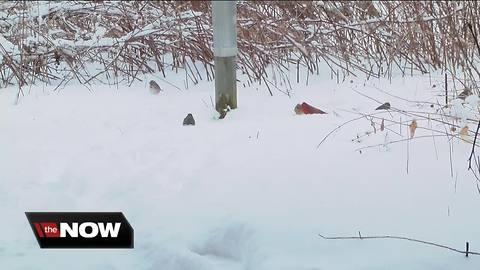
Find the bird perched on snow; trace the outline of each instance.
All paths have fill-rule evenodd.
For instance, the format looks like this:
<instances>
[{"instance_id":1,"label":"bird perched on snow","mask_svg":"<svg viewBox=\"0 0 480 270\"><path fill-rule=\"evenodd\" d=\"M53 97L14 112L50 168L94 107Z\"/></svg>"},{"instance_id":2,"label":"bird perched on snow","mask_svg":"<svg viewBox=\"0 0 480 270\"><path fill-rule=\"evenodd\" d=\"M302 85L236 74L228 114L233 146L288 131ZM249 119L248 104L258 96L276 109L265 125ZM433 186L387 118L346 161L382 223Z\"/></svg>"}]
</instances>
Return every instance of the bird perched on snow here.
<instances>
[{"instance_id":1,"label":"bird perched on snow","mask_svg":"<svg viewBox=\"0 0 480 270\"><path fill-rule=\"evenodd\" d=\"M469 88L465 88L458 96L458 98L459 98L463 100L464 100L469 96L473 94L471 90Z\"/></svg>"},{"instance_id":2,"label":"bird perched on snow","mask_svg":"<svg viewBox=\"0 0 480 270\"><path fill-rule=\"evenodd\" d=\"M327 114L327 113L305 102L296 105L294 109L294 110L297 115L308 114Z\"/></svg>"},{"instance_id":3,"label":"bird perched on snow","mask_svg":"<svg viewBox=\"0 0 480 270\"><path fill-rule=\"evenodd\" d=\"M375 110L388 110L392 107L391 106L389 102L385 102L385 103L376 108Z\"/></svg>"},{"instance_id":4,"label":"bird perched on snow","mask_svg":"<svg viewBox=\"0 0 480 270\"><path fill-rule=\"evenodd\" d=\"M149 84L150 93L153 94L158 94L161 90L160 86L153 80L151 80Z\"/></svg>"},{"instance_id":5,"label":"bird perched on snow","mask_svg":"<svg viewBox=\"0 0 480 270\"><path fill-rule=\"evenodd\" d=\"M190 113L184 118L183 123L184 127L186 125L195 125L195 121L192 114Z\"/></svg>"}]
</instances>

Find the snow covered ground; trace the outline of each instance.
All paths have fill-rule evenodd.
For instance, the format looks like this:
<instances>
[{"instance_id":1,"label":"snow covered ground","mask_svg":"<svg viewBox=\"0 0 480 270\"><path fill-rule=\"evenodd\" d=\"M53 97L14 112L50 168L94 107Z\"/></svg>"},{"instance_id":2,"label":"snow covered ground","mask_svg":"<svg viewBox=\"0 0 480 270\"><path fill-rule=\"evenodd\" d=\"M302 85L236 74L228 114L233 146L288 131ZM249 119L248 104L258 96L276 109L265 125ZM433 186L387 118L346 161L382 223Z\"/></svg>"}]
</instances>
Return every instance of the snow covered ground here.
<instances>
[{"instance_id":1,"label":"snow covered ground","mask_svg":"<svg viewBox=\"0 0 480 270\"><path fill-rule=\"evenodd\" d=\"M480 256L471 257L434 247L396 240L323 240L317 235L338 236L387 235L407 236L463 249L466 241L470 242L471 250L480 252L480 199L473 176L466 170L470 145L453 138L452 170L450 166L449 144L446 138L412 139L408 146L409 171L407 175L407 141L366 149L360 153L354 149L399 139L400 126L361 138L360 143L351 140L373 129L366 119L353 122L334 133L317 149L323 137L339 125L358 116L354 111L372 113L379 104L359 94L355 90L405 110L429 110L378 91L375 86L406 99L444 102L439 87L431 87L442 80L419 76L393 79L391 83L385 79L350 78L338 84L326 73L294 85L291 98L278 92L271 98L263 86L239 87L239 108L228 114L225 120L215 120L211 103L214 83L205 81L186 90L182 85L183 74L168 74L167 79L182 88L177 89L159 80L165 91L156 96L149 94L146 81L129 87L94 86L91 93L81 85L73 85L53 93L53 87L38 86L25 89L26 95L14 106L16 88L0 89L0 210L2 214L0 225L0 269L149 269L170 270L235 269L268 270L372 269L480 269ZM135 250L52 250L39 248L25 216L24 211L123 211L135 230ZM326 111L328 115L294 115L294 105L305 101ZM187 113L192 113L197 123L195 127L184 127L181 122ZM416 136L431 135L431 131L419 129L429 124L420 120ZM383 117L399 121L399 115L384 112ZM407 130L403 127L402 136L407 137Z\"/></svg>"}]
</instances>

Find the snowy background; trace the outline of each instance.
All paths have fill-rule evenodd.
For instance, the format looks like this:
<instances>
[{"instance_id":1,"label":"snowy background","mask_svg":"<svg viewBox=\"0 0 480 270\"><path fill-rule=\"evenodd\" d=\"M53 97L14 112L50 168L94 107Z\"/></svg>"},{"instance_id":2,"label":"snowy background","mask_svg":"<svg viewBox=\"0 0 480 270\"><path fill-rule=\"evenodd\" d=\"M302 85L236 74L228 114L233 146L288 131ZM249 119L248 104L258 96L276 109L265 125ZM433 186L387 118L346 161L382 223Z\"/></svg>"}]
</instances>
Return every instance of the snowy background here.
<instances>
[{"instance_id":1,"label":"snowy background","mask_svg":"<svg viewBox=\"0 0 480 270\"><path fill-rule=\"evenodd\" d=\"M211 103L214 93L214 82L203 81L186 89L182 85L184 74L167 73L168 84L157 80L164 90L158 95L150 95L147 81L158 78L155 74L129 87L94 86L91 92L81 85L71 85L53 91L54 86L34 86L24 88L25 96L14 106L18 88L0 89L0 232L0 269L159 269L163 270L242 269L274 270L367 269L479 269L480 259L421 244L396 240L323 240L317 235L338 236L375 235L399 235L438 243L461 249L468 240L473 251L480 251L480 199L473 176L466 169L471 145L456 138L449 138L452 146L451 160L448 139L427 137L389 144L394 139L407 137L407 128L391 124L390 129L363 137L365 131L373 131L369 120L361 119L339 129L317 148L324 136L341 124L359 116L354 112L373 113L378 104L358 92L405 110L431 110L417 103L395 98L377 90L382 89L406 99L442 103L444 98L438 97L443 76L394 76L391 82L385 79L348 78L338 84L326 70L294 86L290 97L280 94L271 97L263 86L239 87L239 108L229 113L225 120L217 120ZM135 229L135 250L51 250L39 248L25 216L24 211L122 211ZM329 113L325 115L294 115L293 107L305 101ZM426 126L442 129L440 125L420 121L416 136L432 135ZM196 126L181 126L186 113L194 114ZM380 116L398 121L400 115L385 111ZM357 151L358 148L382 143L386 145ZM407 174L407 142L409 170Z\"/></svg>"}]
</instances>

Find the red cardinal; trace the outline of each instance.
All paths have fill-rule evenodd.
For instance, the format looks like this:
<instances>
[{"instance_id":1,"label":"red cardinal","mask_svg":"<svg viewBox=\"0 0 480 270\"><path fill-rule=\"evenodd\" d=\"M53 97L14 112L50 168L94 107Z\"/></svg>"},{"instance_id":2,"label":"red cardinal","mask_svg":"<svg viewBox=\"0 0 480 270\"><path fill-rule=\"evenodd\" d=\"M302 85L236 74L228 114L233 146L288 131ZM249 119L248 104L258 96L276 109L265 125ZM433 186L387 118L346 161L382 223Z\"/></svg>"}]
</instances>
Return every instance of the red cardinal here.
<instances>
[{"instance_id":1,"label":"red cardinal","mask_svg":"<svg viewBox=\"0 0 480 270\"><path fill-rule=\"evenodd\" d=\"M325 114L327 113L317 108L312 106L305 102L301 103L303 104L297 104L294 109L296 114Z\"/></svg>"}]
</instances>

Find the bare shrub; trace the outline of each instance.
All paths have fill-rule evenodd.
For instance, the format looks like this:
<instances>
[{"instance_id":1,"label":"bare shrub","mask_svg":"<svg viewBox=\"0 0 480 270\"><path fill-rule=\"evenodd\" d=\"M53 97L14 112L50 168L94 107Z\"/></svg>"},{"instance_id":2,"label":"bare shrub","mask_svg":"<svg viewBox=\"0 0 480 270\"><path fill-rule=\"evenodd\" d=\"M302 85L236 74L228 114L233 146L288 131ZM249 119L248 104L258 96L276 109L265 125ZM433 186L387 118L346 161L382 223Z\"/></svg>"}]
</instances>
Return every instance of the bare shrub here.
<instances>
[{"instance_id":1,"label":"bare shrub","mask_svg":"<svg viewBox=\"0 0 480 270\"><path fill-rule=\"evenodd\" d=\"M480 73L476 65L478 58L475 54L474 42L465 25L469 21L477 32L479 11L477 2L445 1L383 1L300 2L292 1L238 1L238 66L251 80L266 83L272 95L272 86L281 91L269 77L266 71L267 66L272 66L274 73L287 85L291 85L284 71L304 66L312 73L318 72L320 62L327 62L334 74L346 75L361 72L375 77L390 76L393 69L399 69L405 74L416 71L425 73L433 69L441 69L447 71L461 83L478 91L475 82ZM9 2L0 2L0 81L2 85L15 83L21 86L39 81L48 83L60 80L65 84L73 79L87 85L93 82L112 83L126 82L131 84L140 74L161 71L165 77L165 69L185 69L188 79L194 83L203 79L212 80L213 70L211 2L185 1L174 2L166 1L65 1ZM205 69L206 78L202 78L199 68Z\"/></svg>"}]
</instances>

